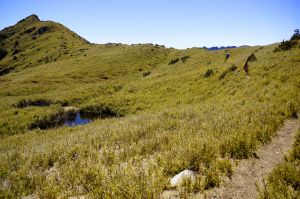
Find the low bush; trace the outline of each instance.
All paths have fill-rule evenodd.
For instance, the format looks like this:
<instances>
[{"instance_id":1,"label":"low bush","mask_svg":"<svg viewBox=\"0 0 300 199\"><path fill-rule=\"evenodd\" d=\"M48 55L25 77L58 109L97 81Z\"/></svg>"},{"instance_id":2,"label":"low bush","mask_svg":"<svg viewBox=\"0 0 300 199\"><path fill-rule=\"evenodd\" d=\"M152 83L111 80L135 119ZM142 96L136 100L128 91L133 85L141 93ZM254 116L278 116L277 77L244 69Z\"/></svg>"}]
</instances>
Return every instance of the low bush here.
<instances>
[{"instance_id":1,"label":"low bush","mask_svg":"<svg viewBox=\"0 0 300 199\"><path fill-rule=\"evenodd\" d=\"M14 67L9 67L1 69L0 70L0 76L6 75L7 74L13 70L14 70Z\"/></svg>"},{"instance_id":2,"label":"low bush","mask_svg":"<svg viewBox=\"0 0 300 199\"><path fill-rule=\"evenodd\" d=\"M173 65L180 61L180 59L178 58L174 58L176 59L172 59L169 63L169 65Z\"/></svg>"},{"instance_id":3,"label":"low bush","mask_svg":"<svg viewBox=\"0 0 300 199\"><path fill-rule=\"evenodd\" d=\"M209 69L205 72L204 77L207 78L213 75L214 73L212 69Z\"/></svg>"},{"instance_id":4,"label":"low bush","mask_svg":"<svg viewBox=\"0 0 300 199\"><path fill-rule=\"evenodd\" d=\"M7 54L7 50L0 48L0 60L4 58Z\"/></svg>"},{"instance_id":5,"label":"low bush","mask_svg":"<svg viewBox=\"0 0 300 199\"><path fill-rule=\"evenodd\" d=\"M116 117L120 117L124 114L117 110L117 108L107 105L91 105L89 106L83 107L80 111L80 113L84 115L88 115L92 117L105 118Z\"/></svg>"},{"instance_id":6,"label":"low bush","mask_svg":"<svg viewBox=\"0 0 300 199\"><path fill-rule=\"evenodd\" d=\"M297 45L297 41L295 40L291 40L285 41L283 40L279 45L274 51L274 52L285 51L291 50L293 48Z\"/></svg>"},{"instance_id":7,"label":"low bush","mask_svg":"<svg viewBox=\"0 0 300 199\"><path fill-rule=\"evenodd\" d=\"M40 129L45 130L51 128L53 128L59 126L63 124L65 120L65 116L63 111L60 111L60 112L35 120L29 127L29 129Z\"/></svg>"},{"instance_id":8,"label":"low bush","mask_svg":"<svg viewBox=\"0 0 300 199\"><path fill-rule=\"evenodd\" d=\"M189 56L185 56L181 58L181 61L184 63L191 57Z\"/></svg>"},{"instance_id":9,"label":"low bush","mask_svg":"<svg viewBox=\"0 0 300 199\"><path fill-rule=\"evenodd\" d=\"M298 42L299 39L300 41L300 36L298 28L293 35L290 40L285 41L283 40L279 45L277 48L275 48L274 52L282 51L286 51L290 50L295 47L297 46Z\"/></svg>"},{"instance_id":10,"label":"low bush","mask_svg":"<svg viewBox=\"0 0 300 199\"><path fill-rule=\"evenodd\" d=\"M17 104L16 107L20 108L24 108L30 106L37 106L42 107L49 106L52 102L50 100L40 99L33 100L31 99L22 99L24 100L20 100Z\"/></svg>"},{"instance_id":11,"label":"low bush","mask_svg":"<svg viewBox=\"0 0 300 199\"><path fill-rule=\"evenodd\" d=\"M252 62L257 61L257 58L253 52L247 59L246 62Z\"/></svg>"},{"instance_id":12,"label":"low bush","mask_svg":"<svg viewBox=\"0 0 300 199\"><path fill-rule=\"evenodd\" d=\"M146 71L144 72L143 73L143 77L145 77L151 74L151 72L150 71Z\"/></svg>"},{"instance_id":13,"label":"low bush","mask_svg":"<svg viewBox=\"0 0 300 199\"><path fill-rule=\"evenodd\" d=\"M219 80L224 79L227 74L236 70L237 68L238 67L234 64L227 69L219 76Z\"/></svg>"},{"instance_id":14,"label":"low bush","mask_svg":"<svg viewBox=\"0 0 300 199\"><path fill-rule=\"evenodd\" d=\"M36 28L37 27L34 27L30 28L24 31L23 33L29 33L33 32Z\"/></svg>"}]
</instances>

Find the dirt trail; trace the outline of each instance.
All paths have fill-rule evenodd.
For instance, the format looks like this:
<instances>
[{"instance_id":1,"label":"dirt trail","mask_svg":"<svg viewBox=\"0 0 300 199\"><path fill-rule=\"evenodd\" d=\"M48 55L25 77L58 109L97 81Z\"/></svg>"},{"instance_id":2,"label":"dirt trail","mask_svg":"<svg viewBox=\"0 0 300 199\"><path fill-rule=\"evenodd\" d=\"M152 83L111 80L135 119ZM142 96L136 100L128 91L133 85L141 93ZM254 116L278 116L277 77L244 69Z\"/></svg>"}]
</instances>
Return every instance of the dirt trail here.
<instances>
[{"instance_id":1,"label":"dirt trail","mask_svg":"<svg viewBox=\"0 0 300 199\"><path fill-rule=\"evenodd\" d=\"M281 129L277 131L277 135L274 137L270 143L260 148L257 153L259 159L246 159L241 161L234 172L231 180L226 180L220 188L213 189L206 193L207 198L224 199L254 199L258 197L257 186L255 184L262 185L264 179L279 163L283 161L284 157L290 149L292 149L295 140L294 138L300 126L300 120L292 119L286 121Z\"/></svg>"},{"instance_id":2,"label":"dirt trail","mask_svg":"<svg viewBox=\"0 0 300 199\"><path fill-rule=\"evenodd\" d=\"M208 191L204 194L197 194L190 197L192 198L225 199L256 199L258 196L257 185L262 185L264 178L274 169L276 165L283 161L284 157L290 149L292 149L295 138L294 138L300 126L300 119L290 119L285 122L283 127L277 131L277 134L272 140L269 144L263 146L257 151L258 159L253 158L249 159L241 160L237 166L231 179L227 178L224 180L219 188L215 188ZM178 198L178 191L169 191L168 193L164 193L162 198Z\"/></svg>"}]
</instances>

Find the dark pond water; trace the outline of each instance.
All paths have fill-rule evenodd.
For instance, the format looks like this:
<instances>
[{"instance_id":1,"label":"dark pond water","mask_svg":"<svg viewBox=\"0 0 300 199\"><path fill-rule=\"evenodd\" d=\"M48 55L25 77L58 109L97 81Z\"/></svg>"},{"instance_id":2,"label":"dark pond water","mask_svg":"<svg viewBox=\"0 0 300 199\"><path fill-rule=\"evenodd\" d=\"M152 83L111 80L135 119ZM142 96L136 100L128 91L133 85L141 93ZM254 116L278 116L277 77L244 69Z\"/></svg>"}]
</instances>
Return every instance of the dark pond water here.
<instances>
[{"instance_id":1,"label":"dark pond water","mask_svg":"<svg viewBox=\"0 0 300 199\"><path fill-rule=\"evenodd\" d=\"M65 120L65 125L69 127L73 127L78 125L82 125L92 122L92 121L91 117L86 116L79 113L74 114L76 115L66 117Z\"/></svg>"}]
</instances>

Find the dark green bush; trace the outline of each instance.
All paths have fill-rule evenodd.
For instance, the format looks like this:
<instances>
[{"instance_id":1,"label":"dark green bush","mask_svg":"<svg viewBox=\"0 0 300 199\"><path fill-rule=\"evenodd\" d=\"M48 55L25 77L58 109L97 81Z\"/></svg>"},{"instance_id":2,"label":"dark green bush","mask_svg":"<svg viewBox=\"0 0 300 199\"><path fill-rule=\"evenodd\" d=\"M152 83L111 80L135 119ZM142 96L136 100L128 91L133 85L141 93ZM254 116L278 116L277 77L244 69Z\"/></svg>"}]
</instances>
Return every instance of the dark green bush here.
<instances>
[{"instance_id":1,"label":"dark green bush","mask_svg":"<svg viewBox=\"0 0 300 199\"><path fill-rule=\"evenodd\" d=\"M4 58L7 54L7 50L0 48L0 60Z\"/></svg>"},{"instance_id":2,"label":"dark green bush","mask_svg":"<svg viewBox=\"0 0 300 199\"><path fill-rule=\"evenodd\" d=\"M143 73L143 77L145 77L151 74L151 72L150 71L146 71L144 72Z\"/></svg>"},{"instance_id":3,"label":"dark green bush","mask_svg":"<svg viewBox=\"0 0 300 199\"><path fill-rule=\"evenodd\" d=\"M227 74L236 70L237 68L237 67L234 63L232 66L227 69L219 76L219 80L223 79Z\"/></svg>"},{"instance_id":4,"label":"dark green bush","mask_svg":"<svg viewBox=\"0 0 300 199\"><path fill-rule=\"evenodd\" d=\"M282 51L286 51L290 50L295 47L297 46L298 42L298 41L300 38L299 29L297 29L293 32L295 32L292 36L290 40L285 41L283 40L279 45L277 48L275 48L274 52Z\"/></svg>"},{"instance_id":5,"label":"dark green bush","mask_svg":"<svg viewBox=\"0 0 300 199\"><path fill-rule=\"evenodd\" d=\"M14 67L9 67L1 69L0 70L0 76L6 75L7 74L11 71L14 70Z\"/></svg>"},{"instance_id":6,"label":"dark green bush","mask_svg":"<svg viewBox=\"0 0 300 199\"><path fill-rule=\"evenodd\" d=\"M51 128L53 128L62 125L64 123L65 119L64 113L62 111L57 113L56 113L52 115L39 119L33 122L29 127L29 129L39 129L37 128L44 130Z\"/></svg>"},{"instance_id":7,"label":"dark green bush","mask_svg":"<svg viewBox=\"0 0 300 199\"><path fill-rule=\"evenodd\" d=\"M20 100L17 104L16 106L19 108L24 108L30 106L37 106L42 107L49 106L52 102L50 100L40 99L35 100L27 99L22 99L24 100Z\"/></svg>"},{"instance_id":8,"label":"dark green bush","mask_svg":"<svg viewBox=\"0 0 300 199\"><path fill-rule=\"evenodd\" d=\"M175 59L172 59L169 63L169 65L171 65L175 64L181 60L178 58Z\"/></svg>"},{"instance_id":9,"label":"dark green bush","mask_svg":"<svg viewBox=\"0 0 300 199\"><path fill-rule=\"evenodd\" d=\"M246 62L252 62L257 61L257 58L253 52L247 59Z\"/></svg>"},{"instance_id":10,"label":"dark green bush","mask_svg":"<svg viewBox=\"0 0 300 199\"><path fill-rule=\"evenodd\" d=\"M284 41L284 39L274 51L275 52L282 51L286 51L290 50L296 46L297 44L297 40L292 40Z\"/></svg>"},{"instance_id":11,"label":"dark green bush","mask_svg":"<svg viewBox=\"0 0 300 199\"><path fill-rule=\"evenodd\" d=\"M293 37L292 35L291 40L300 40L299 28L298 30L297 28L294 32Z\"/></svg>"},{"instance_id":12,"label":"dark green bush","mask_svg":"<svg viewBox=\"0 0 300 199\"><path fill-rule=\"evenodd\" d=\"M80 112L81 114L90 116L91 117L107 118L114 117L119 117L124 115L115 107L109 106L110 105L106 105L102 104L104 105L97 105L93 106L93 105L82 108Z\"/></svg>"},{"instance_id":13,"label":"dark green bush","mask_svg":"<svg viewBox=\"0 0 300 199\"><path fill-rule=\"evenodd\" d=\"M207 78L213 75L214 73L212 69L208 69L204 75L205 78Z\"/></svg>"},{"instance_id":14,"label":"dark green bush","mask_svg":"<svg viewBox=\"0 0 300 199\"><path fill-rule=\"evenodd\" d=\"M185 61L191 57L189 56L185 56L181 58L181 60L183 63L187 62Z\"/></svg>"}]
</instances>

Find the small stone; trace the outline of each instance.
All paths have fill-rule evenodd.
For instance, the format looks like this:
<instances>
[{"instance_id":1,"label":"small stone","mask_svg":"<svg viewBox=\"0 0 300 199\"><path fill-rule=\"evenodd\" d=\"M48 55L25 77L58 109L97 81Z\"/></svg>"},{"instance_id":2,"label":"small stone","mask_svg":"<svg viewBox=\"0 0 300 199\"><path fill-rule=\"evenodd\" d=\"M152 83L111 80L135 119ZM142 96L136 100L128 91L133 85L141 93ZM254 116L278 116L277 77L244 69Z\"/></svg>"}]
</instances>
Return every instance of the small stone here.
<instances>
[{"instance_id":1,"label":"small stone","mask_svg":"<svg viewBox=\"0 0 300 199\"><path fill-rule=\"evenodd\" d=\"M182 184L184 179L190 179L191 181L195 181L195 172L190 170L185 170L181 172L173 177L170 181L172 187L179 186Z\"/></svg>"}]
</instances>

